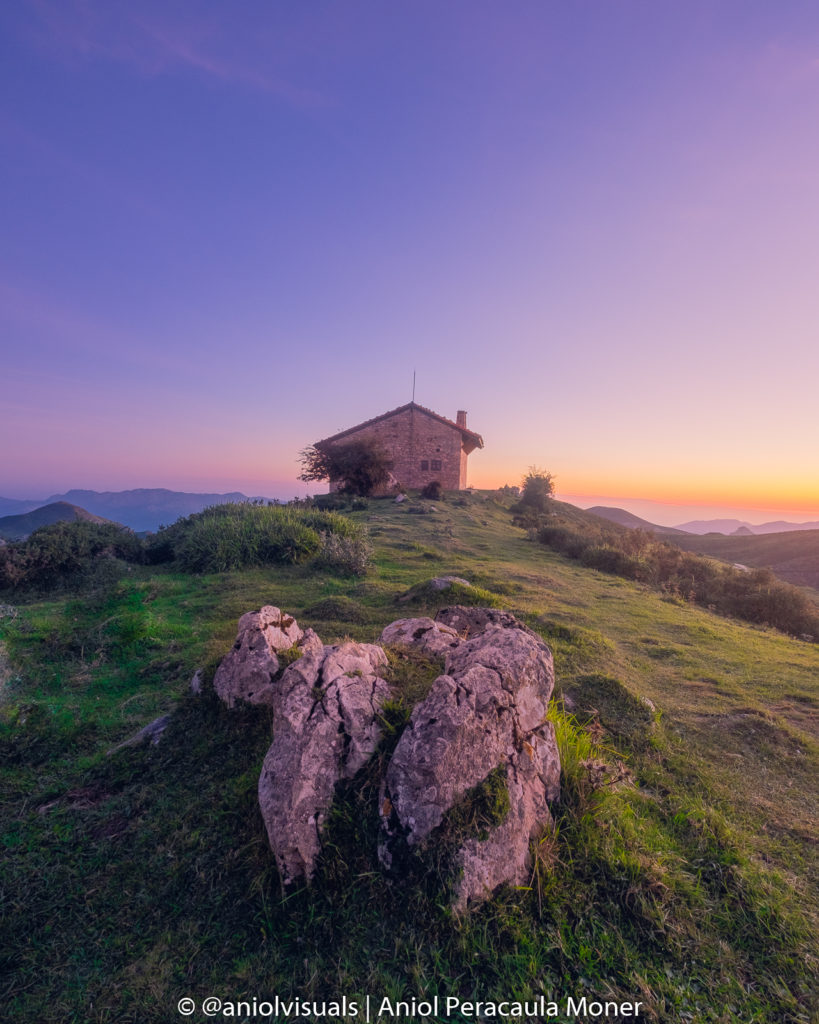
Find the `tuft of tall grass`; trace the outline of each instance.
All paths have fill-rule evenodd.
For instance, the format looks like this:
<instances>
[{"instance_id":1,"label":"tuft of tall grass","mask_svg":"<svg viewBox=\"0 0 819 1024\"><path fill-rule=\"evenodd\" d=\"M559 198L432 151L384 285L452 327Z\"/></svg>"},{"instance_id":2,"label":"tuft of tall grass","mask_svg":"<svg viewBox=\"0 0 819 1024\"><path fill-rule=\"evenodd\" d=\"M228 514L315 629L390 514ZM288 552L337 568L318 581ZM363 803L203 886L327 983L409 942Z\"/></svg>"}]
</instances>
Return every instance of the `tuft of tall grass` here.
<instances>
[{"instance_id":1,"label":"tuft of tall grass","mask_svg":"<svg viewBox=\"0 0 819 1024\"><path fill-rule=\"evenodd\" d=\"M219 572L275 564L299 564L313 560L326 551L334 567L347 556L346 569L354 560L357 573L365 572L369 556L364 527L335 512L256 503L235 503L217 505L178 521L152 538L148 547L148 560L156 562L171 561L184 572Z\"/></svg>"}]
</instances>

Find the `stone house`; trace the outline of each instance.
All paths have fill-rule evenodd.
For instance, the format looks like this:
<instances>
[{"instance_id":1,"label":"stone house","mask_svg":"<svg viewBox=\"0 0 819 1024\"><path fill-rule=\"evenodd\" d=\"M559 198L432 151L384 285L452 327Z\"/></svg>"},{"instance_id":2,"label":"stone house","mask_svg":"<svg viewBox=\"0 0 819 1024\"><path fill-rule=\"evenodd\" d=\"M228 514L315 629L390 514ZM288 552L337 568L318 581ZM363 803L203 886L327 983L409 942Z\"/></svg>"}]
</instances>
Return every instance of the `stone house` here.
<instances>
[{"instance_id":1,"label":"stone house","mask_svg":"<svg viewBox=\"0 0 819 1024\"><path fill-rule=\"evenodd\" d=\"M467 412L458 410L455 422L413 402L404 405L315 443L315 447L320 449L359 440L374 440L389 455L394 485L403 488L421 488L437 480L445 490L461 490L467 486L467 457L474 450L484 446L482 437L466 427ZM337 489L338 482L330 481L330 491Z\"/></svg>"}]
</instances>

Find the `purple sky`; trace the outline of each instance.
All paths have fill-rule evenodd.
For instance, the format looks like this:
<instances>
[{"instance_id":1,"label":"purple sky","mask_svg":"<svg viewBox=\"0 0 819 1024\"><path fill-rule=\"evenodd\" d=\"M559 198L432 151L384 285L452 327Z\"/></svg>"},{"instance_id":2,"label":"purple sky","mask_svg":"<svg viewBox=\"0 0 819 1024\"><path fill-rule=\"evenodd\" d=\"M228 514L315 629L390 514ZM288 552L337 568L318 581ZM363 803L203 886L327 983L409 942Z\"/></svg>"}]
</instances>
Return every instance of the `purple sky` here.
<instances>
[{"instance_id":1,"label":"purple sky","mask_svg":"<svg viewBox=\"0 0 819 1024\"><path fill-rule=\"evenodd\" d=\"M819 376L819 5L793 2L484 2L206 3L22 0L0 7L0 495L37 498L73 487L112 489L146 486L290 496L299 490L297 452L310 442L408 401L415 369L418 401L451 418L462 407L487 446L470 457L470 482L482 487L517 481L532 463L553 471L564 494L652 499L677 507L765 511L754 518L819 518L816 393Z\"/></svg>"}]
</instances>

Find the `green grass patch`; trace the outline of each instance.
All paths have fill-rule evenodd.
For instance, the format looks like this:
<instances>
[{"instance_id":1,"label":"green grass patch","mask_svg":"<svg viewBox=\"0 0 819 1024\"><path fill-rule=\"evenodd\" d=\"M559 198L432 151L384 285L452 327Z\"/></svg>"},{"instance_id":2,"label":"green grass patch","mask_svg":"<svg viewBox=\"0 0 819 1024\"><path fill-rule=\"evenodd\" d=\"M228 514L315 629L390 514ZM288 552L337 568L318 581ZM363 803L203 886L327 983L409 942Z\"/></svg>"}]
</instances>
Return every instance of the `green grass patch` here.
<instances>
[{"instance_id":1,"label":"green grass patch","mask_svg":"<svg viewBox=\"0 0 819 1024\"><path fill-rule=\"evenodd\" d=\"M694 602L670 603L647 584L601 573L529 539L509 522L510 498L474 494L450 503L436 516L410 516L392 503L372 502L343 518L373 535L375 567L362 582L312 560L191 576L170 565L134 565L122 578L102 581L77 597L16 601L16 614L0 617L0 958L6 1016L22 1024L47 1022L165 1024L181 997L295 995L305 998L456 995L487 1000L575 994L643 1001L646 1022L809 1024L817 1012L817 784L819 760L816 689L819 649L772 630L716 616ZM558 703L550 709L562 756L561 800L553 806L556 827L535 842L531 883L499 894L465 918L454 918L435 872L420 884L384 874L377 863L379 777L415 705L427 693L443 664L399 648L387 652L395 697L383 710L383 741L372 762L338 792L313 885L283 892L257 806L256 785L274 724L265 708L226 709L210 696L195 699L186 692L194 669L205 666L207 680L234 640L238 616L263 604L335 614L321 625L325 643L335 630L372 642L393 618L465 601L470 587L403 607L394 600L423 578L421 548L445 551L445 570L487 586L476 602L498 606L508 585L516 613L554 648L559 686L576 702L573 716ZM492 784L471 797L464 827L479 832L502 811L503 788ZM107 751L164 712L172 721L159 744Z\"/></svg>"}]
</instances>

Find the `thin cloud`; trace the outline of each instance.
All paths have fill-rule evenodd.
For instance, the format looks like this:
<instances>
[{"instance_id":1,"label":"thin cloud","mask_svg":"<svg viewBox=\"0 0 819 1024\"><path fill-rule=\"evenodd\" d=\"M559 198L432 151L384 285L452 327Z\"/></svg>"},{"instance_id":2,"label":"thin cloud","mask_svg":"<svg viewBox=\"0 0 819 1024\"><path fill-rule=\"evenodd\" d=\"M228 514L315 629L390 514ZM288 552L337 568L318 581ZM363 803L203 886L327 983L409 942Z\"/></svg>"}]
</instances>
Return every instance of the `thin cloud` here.
<instances>
[{"instance_id":1,"label":"thin cloud","mask_svg":"<svg viewBox=\"0 0 819 1024\"><path fill-rule=\"evenodd\" d=\"M173 24L164 10L160 13L112 7L85 0L64 0L58 4L50 0L28 0L36 20L32 35L38 46L69 60L106 60L127 65L148 78L183 70L192 70L223 83L241 85L272 96L297 107L327 106L327 98L316 90L298 86L271 72L268 55L258 52L259 33L239 41L243 44L241 57L218 52L219 44L237 33L237 25L232 23L230 33L215 21L178 19ZM239 26L248 32L254 26Z\"/></svg>"}]
</instances>

